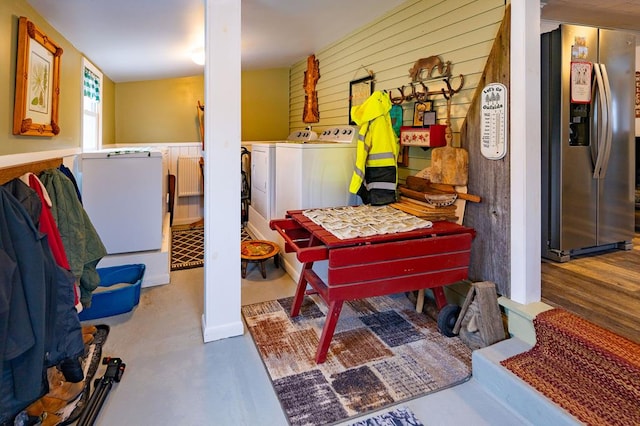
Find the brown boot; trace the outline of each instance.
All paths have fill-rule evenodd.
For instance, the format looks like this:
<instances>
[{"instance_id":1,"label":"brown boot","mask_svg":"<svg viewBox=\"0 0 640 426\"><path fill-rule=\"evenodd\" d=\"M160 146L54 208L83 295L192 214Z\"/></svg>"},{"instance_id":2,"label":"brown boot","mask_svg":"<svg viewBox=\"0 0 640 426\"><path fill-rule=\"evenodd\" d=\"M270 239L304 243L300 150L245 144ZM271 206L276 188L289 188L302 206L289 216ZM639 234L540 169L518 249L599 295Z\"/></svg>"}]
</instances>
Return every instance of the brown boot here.
<instances>
[{"instance_id":1,"label":"brown boot","mask_svg":"<svg viewBox=\"0 0 640 426\"><path fill-rule=\"evenodd\" d=\"M41 423L42 426L53 426L58 424L61 422L61 418L55 414L49 412L45 412Z\"/></svg>"},{"instance_id":2,"label":"brown boot","mask_svg":"<svg viewBox=\"0 0 640 426\"><path fill-rule=\"evenodd\" d=\"M38 399L28 406L25 410L28 415L32 417L40 417L45 411L43 406L42 399Z\"/></svg>"},{"instance_id":3,"label":"brown boot","mask_svg":"<svg viewBox=\"0 0 640 426\"><path fill-rule=\"evenodd\" d=\"M49 397L62 400L65 402L71 401L77 397L82 391L84 387L84 383L82 382L75 383L69 382L61 382L57 387L51 388L49 392L45 397Z\"/></svg>"},{"instance_id":4,"label":"brown boot","mask_svg":"<svg viewBox=\"0 0 640 426\"><path fill-rule=\"evenodd\" d=\"M82 326L82 334L88 334L95 335L97 331L97 328L94 326L92 325Z\"/></svg>"},{"instance_id":5,"label":"brown boot","mask_svg":"<svg viewBox=\"0 0 640 426\"><path fill-rule=\"evenodd\" d=\"M68 401L57 398L46 396L42 396L41 400L44 411L48 413L55 413L59 411L59 410L67 405Z\"/></svg>"},{"instance_id":6,"label":"brown boot","mask_svg":"<svg viewBox=\"0 0 640 426\"><path fill-rule=\"evenodd\" d=\"M92 334L84 334L82 335L83 339L83 343L86 345L93 343L94 339L94 335Z\"/></svg>"},{"instance_id":7,"label":"brown boot","mask_svg":"<svg viewBox=\"0 0 640 426\"><path fill-rule=\"evenodd\" d=\"M66 402L70 401L76 398L83 389L84 387L84 381L74 383L66 381L62 372L55 367L51 367L47 370L47 374L49 386L49 391L46 396L48 397L60 399Z\"/></svg>"}]
</instances>

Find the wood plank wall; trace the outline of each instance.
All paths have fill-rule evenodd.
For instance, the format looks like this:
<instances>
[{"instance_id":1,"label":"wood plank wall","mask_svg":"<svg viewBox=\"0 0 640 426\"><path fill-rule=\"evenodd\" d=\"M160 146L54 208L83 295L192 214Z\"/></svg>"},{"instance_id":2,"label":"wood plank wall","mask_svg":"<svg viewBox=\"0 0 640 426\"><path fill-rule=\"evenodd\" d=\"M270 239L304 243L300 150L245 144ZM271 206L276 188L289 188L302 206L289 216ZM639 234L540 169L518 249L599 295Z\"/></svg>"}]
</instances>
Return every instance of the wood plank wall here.
<instances>
[{"instance_id":1,"label":"wood plank wall","mask_svg":"<svg viewBox=\"0 0 640 426\"><path fill-rule=\"evenodd\" d=\"M489 160L480 154L481 126L480 96L482 89L487 83L500 82L510 89L510 6L506 10L503 22L488 60L461 131L462 146L469 151L469 192L482 196L482 203L466 203L464 224L477 230L477 236L473 243L469 273L470 279L474 281L491 281L495 283L499 294L510 298L510 149L501 160Z\"/></svg>"},{"instance_id":2,"label":"wood plank wall","mask_svg":"<svg viewBox=\"0 0 640 426\"><path fill-rule=\"evenodd\" d=\"M465 118L504 14L506 0L410 0L373 22L355 31L348 36L316 52L310 52L319 60L320 78L317 85L320 121L311 125L318 133L329 127L348 124L348 106L349 82L367 76L368 69L375 73L375 90L394 90L410 82L409 70L418 59L438 55L445 61L451 61L453 75L464 74L464 88L453 97L451 110L454 145L460 146L460 128ZM302 122L304 100L303 78L307 62L304 57L290 69L290 90L289 125L290 131L305 128L308 124ZM430 165L430 151L411 146L409 154L409 166L400 168L400 179L417 172ZM444 124L446 116L446 101L441 95L433 98L439 123ZM412 125L414 101L403 103L405 125ZM428 90L440 90L442 83L431 82Z\"/></svg>"}]
</instances>

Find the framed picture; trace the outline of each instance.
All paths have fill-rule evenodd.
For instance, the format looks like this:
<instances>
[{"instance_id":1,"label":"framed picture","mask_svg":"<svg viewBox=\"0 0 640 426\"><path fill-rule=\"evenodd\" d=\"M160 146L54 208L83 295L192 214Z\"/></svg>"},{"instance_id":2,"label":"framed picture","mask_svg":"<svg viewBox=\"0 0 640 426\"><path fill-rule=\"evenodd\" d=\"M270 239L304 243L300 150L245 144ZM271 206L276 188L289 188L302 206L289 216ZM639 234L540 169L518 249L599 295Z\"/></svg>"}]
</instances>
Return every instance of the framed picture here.
<instances>
[{"instance_id":1,"label":"framed picture","mask_svg":"<svg viewBox=\"0 0 640 426\"><path fill-rule=\"evenodd\" d=\"M423 102L416 102L414 106L414 113L413 126L418 127L422 127L424 124L423 120L424 118L424 113L432 110L432 101L425 101Z\"/></svg>"},{"instance_id":2,"label":"framed picture","mask_svg":"<svg viewBox=\"0 0 640 426\"><path fill-rule=\"evenodd\" d=\"M13 130L13 135L38 136L56 136L60 131L58 116L60 85L60 62L63 51L56 43L38 29L35 24L24 17L19 17L18 40Z\"/></svg>"},{"instance_id":3,"label":"framed picture","mask_svg":"<svg viewBox=\"0 0 640 426\"><path fill-rule=\"evenodd\" d=\"M423 114L423 126L430 126L436 124L437 119L436 115L436 111L425 111Z\"/></svg>"},{"instance_id":4,"label":"framed picture","mask_svg":"<svg viewBox=\"0 0 640 426\"><path fill-rule=\"evenodd\" d=\"M373 93L374 89L374 76L369 76L356 80L350 81L349 94L349 107L348 111L349 119L349 124L353 125L357 124L351 119L351 108L359 105L363 103Z\"/></svg>"}]
</instances>

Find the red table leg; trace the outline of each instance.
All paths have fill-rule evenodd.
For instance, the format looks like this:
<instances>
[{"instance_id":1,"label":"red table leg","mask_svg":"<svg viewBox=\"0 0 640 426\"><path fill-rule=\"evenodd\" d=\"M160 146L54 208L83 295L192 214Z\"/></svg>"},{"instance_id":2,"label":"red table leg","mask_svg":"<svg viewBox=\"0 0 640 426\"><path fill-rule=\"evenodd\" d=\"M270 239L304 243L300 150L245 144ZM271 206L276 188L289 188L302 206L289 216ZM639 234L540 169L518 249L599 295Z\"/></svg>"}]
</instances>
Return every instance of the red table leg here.
<instances>
[{"instance_id":1,"label":"red table leg","mask_svg":"<svg viewBox=\"0 0 640 426\"><path fill-rule=\"evenodd\" d=\"M295 317L298 315L305 295L305 291L307 286L307 281L304 273L306 269L311 269L313 265L313 262L309 262L303 264L297 286L296 291L292 305L291 310L290 316Z\"/></svg>"},{"instance_id":2,"label":"red table leg","mask_svg":"<svg viewBox=\"0 0 640 426\"><path fill-rule=\"evenodd\" d=\"M299 314L300 308L304 298L305 292L307 285L307 281L305 277L305 270L310 269L313 267L314 262L305 262L302 266L298 282L296 291L291 309L290 317L295 317ZM309 240L308 246L311 247L315 240L313 235Z\"/></svg>"},{"instance_id":3,"label":"red table leg","mask_svg":"<svg viewBox=\"0 0 640 426\"><path fill-rule=\"evenodd\" d=\"M316 363L319 364L325 362L327 354L338 320L343 304L343 300L334 300L329 305L327 316L319 342L319 345L316 354Z\"/></svg>"}]
</instances>

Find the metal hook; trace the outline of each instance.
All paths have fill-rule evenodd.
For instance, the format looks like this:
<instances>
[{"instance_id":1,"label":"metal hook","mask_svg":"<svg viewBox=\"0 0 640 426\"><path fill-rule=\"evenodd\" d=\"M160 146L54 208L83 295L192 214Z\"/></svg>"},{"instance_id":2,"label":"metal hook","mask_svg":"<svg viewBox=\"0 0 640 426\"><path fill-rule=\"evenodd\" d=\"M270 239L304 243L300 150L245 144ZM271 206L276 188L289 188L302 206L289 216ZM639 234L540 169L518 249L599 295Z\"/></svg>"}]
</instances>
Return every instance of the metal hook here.
<instances>
[{"instance_id":1,"label":"metal hook","mask_svg":"<svg viewBox=\"0 0 640 426\"><path fill-rule=\"evenodd\" d=\"M390 89L389 94L392 104L396 105L400 105L405 100L404 91L404 84L402 87L397 89L400 93L400 97L393 97L392 94L393 89Z\"/></svg>"},{"instance_id":2,"label":"metal hook","mask_svg":"<svg viewBox=\"0 0 640 426\"><path fill-rule=\"evenodd\" d=\"M401 89L404 99L404 100L409 101L411 101L414 97L414 90L413 83L410 83L409 86L411 89L411 94L407 95L405 95L404 90L406 86L403 85Z\"/></svg>"},{"instance_id":3,"label":"metal hook","mask_svg":"<svg viewBox=\"0 0 640 426\"><path fill-rule=\"evenodd\" d=\"M413 92L413 93L417 101L423 102L427 100L429 93L428 88L422 81L418 83L423 87L421 88L425 89L421 92L416 91L414 87Z\"/></svg>"}]
</instances>

